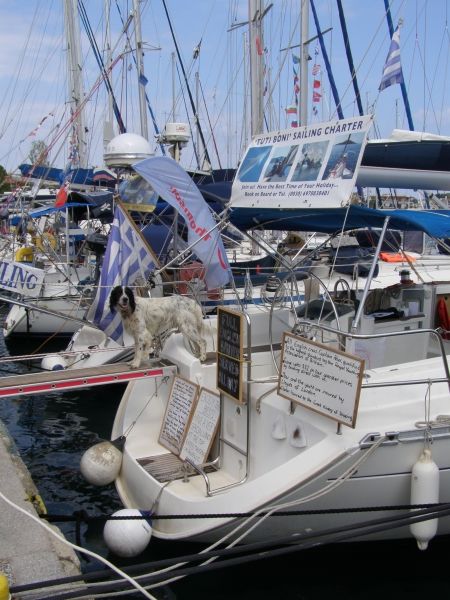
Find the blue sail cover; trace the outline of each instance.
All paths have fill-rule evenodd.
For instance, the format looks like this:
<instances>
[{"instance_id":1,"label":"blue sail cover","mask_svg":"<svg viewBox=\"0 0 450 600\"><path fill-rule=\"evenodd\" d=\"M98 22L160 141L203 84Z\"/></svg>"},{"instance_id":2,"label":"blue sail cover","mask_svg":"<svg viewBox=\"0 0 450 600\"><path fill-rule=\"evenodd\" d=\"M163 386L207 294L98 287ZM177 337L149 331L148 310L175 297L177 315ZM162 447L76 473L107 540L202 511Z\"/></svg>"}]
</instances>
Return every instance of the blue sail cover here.
<instances>
[{"instance_id":1,"label":"blue sail cover","mask_svg":"<svg viewBox=\"0 0 450 600\"><path fill-rule=\"evenodd\" d=\"M229 221L242 231L256 229L302 231L310 231L333 234L342 230L346 231L365 228L381 228L387 216L389 219L389 229L417 231L422 231L435 238L450 238L450 210L379 210L356 206L351 206L347 208L325 209L270 209L234 207L229 208Z\"/></svg>"}]
</instances>

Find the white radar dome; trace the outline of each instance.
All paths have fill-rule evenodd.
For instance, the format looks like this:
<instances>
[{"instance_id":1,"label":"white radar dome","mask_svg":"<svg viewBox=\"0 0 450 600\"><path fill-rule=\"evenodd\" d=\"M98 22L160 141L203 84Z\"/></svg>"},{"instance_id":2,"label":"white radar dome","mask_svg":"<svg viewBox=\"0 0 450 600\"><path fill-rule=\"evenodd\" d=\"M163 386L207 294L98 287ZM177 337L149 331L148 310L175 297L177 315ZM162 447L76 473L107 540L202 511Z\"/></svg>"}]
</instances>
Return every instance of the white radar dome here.
<instances>
[{"instance_id":1,"label":"white radar dome","mask_svg":"<svg viewBox=\"0 0 450 600\"><path fill-rule=\"evenodd\" d=\"M129 133L124 133L117 136L110 141L107 146L104 155L104 161L107 167L122 167L129 166L141 160L151 157L153 154L150 144L145 138L137 134Z\"/></svg>"}]
</instances>

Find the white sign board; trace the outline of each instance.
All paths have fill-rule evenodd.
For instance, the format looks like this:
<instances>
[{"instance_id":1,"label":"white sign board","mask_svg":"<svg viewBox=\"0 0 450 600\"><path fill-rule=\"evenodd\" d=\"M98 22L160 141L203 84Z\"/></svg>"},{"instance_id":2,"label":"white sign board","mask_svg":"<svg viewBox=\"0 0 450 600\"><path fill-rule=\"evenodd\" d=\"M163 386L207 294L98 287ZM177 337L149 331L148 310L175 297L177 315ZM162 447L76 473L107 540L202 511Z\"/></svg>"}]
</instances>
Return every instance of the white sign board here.
<instances>
[{"instance_id":1,"label":"white sign board","mask_svg":"<svg viewBox=\"0 0 450 600\"><path fill-rule=\"evenodd\" d=\"M160 433L159 442L173 453L178 455L181 449L188 427L192 411L198 392L199 386L183 378L177 376L174 379Z\"/></svg>"},{"instance_id":2,"label":"white sign board","mask_svg":"<svg viewBox=\"0 0 450 600\"><path fill-rule=\"evenodd\" d=\"M5 290L29 297L35 297L39 296L43 284L44 276L44 270L35 268L24 263L9 261L4 259L0 261L0 290Z\"/></svg>"},{"instance_id":3,"label":"white sign board","mask_svg":"<svg viewBox=\"0 0 450 600\"><path fill-rule=\"evenodd\" d=\"M259 208L325 208L340 207L348 201L353 190L366 141L366 137L372 121L369 115L354 118L312 125L259 135L254 137L241 163L233 184L231 202L232 207Z\"/></svg>"},{"instance_id":4,"label":"white sign board","mask_svg":"<svg viewBox=\"0 0 450 600\"><path fill-rule=\"evenodd\" d=\"M364 361L358 357L347 354L317 343L288 333L284 333L282 349L281 366L278 387L278 392L281 396L351 427L355 426L364 365Z\"/></svg>"},{"instance_id":5,"label":"white sign board","mask_svg":"<svg viewBox=\"0 0 450 600\"><path fill-rule=\"evenodd\" d=\"M203 464L206 460L216 433L219 421L220 411L220 395L212 392L202 387L184 442L180 455L181 460L189 459L193 463L197 465Z\"/></svg>"}]
</instances>

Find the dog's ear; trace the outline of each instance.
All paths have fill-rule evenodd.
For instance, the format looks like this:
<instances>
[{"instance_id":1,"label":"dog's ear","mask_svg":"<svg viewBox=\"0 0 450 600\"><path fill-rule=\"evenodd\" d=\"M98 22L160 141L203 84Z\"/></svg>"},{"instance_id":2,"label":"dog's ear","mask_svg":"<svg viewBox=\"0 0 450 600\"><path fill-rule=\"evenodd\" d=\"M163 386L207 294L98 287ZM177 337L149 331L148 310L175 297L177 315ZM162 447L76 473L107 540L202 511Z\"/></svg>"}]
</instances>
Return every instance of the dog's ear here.
<instances>
[{"instance_id":1,"label":"dog's ear","mask_svg":"<svg viewBox=\"0 0 450 600\"><path fill-rule=\"evenodd\" d=\"M111 291L110 296L109 302L110 310L114 311L116 307L120 293L120 288L116 287Z\"/></svg>"},{"instance_id":2,"label":"dog's ear","mask_svg":"<svg viewBox=\"0 0 450 600\"><path fill-rule=\"evenodd\" d=\"M129 301L129 305L131 313L134 313L136 309L136 302L133 290L131 288L127 287L125 289L125 293L127 296Z\"/></svg>"}]
</instances>

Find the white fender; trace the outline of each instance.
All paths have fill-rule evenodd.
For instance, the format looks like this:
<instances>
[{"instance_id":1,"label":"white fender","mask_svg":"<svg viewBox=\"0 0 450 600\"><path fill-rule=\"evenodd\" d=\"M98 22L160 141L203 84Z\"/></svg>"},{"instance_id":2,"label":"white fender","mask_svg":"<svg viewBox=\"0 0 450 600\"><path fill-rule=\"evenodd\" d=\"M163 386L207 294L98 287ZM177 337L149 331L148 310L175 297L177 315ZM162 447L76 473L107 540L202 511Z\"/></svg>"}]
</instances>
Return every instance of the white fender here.
<instances>
[{"instance_id":1,"label":"white fender","mask_svg":"<svg viewBox=\"0 0 450 600\"><path fill-rule=\"evenodd\" d=\"M150 542L152 531L151 522L149 513L135 509L123 509L114 513L112 517L142 517L139 519L119 519L106 521L103 533L107 547L118 556L125 557L133 557L143 552Z\"/></svg>"},{"instance_id":2,"label":"white fender","mask_svg":"<svg viewBox=\"0 0 450 600\"><path fill-rule=\"evenodd\" d=\"M411 487L411 504L418 504L439 503L439 470L436 464L432 459L430 449L425 449L418 460L414 465L412 470ZM428 542L436 535L438 524L438 519L436 518L411 524L410 529L412 535L416 538L419 549L424 550L428 547Z\"/></svg>"},{"instance_id":3,"label":"white fender","mask_svg":"<svg viewBox=\"0 0 450 600\"><path fill-rule=\"evenodd\" d=\"M125 438L119 438L112 442L106 441L96 444L87 450L83 455L80 462L80 470L85 479L91 484L100 486L107 485L115 480L120 471L123 457L122 450L125 442Z\"/></svg>"}]
</instances>

